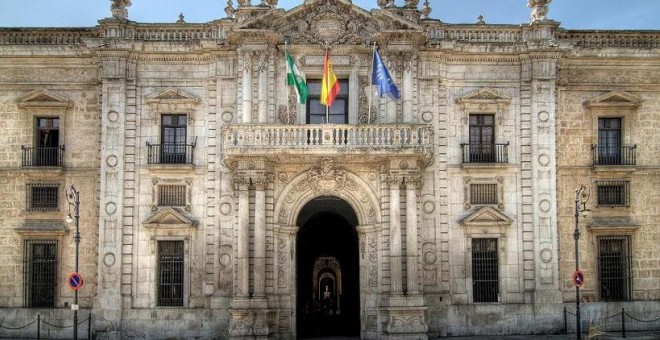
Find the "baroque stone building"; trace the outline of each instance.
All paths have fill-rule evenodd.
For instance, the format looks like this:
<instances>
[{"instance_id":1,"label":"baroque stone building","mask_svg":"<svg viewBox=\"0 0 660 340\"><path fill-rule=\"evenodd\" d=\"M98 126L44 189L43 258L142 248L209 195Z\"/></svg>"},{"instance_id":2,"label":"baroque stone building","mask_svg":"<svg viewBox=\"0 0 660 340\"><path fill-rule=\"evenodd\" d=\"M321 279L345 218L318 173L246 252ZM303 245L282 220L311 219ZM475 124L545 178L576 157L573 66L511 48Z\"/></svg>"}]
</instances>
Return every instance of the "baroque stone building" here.
<instances>
[{"instance_id":1,"label":"baroque stone building","mask_svg":"<svg viewBox=\"0 0 660 340\"><path fill-rule=\"evenodd\" d=\"M531 0L529 25L447 24L431 18L429 1L377 1L378 9L367 11L346 0L308 0L288 11L276 8L278 1L227 1L226 18L204 23L142 24L127 20L130 1L112 0L111 16L92 28L50 29L0 29L0 114L1 119L0 183L6 192L0 200L3 219L0 225L0 325L23 325L40 316L55 324L70 325L72 293L64 282L75 267L72 227L63 220L69 209L64 190L72 184L80 191L80 271L85 281L79 292L81 314L92 315L92 330L98 338L290 338L345 334L367 339L420 339L450 335L551 333L562 331L564 307L574 308L574 194L582 184L589 190L591 216L579 219L581 266L587 279L582 291L584 323L623 308L641 317L660 313L660 258L657 229L659 177L660 32L566 30L546 17L548 0ZM374 43L378 48L402 93L399 101L378 97L370 85ZM319 97L326 48L342 88L328 114ZM291 54L310 87L308 100L300 105L292 87L286 86L285 49ZM52 336L68 336L65 331L50 330Z\"/></svg>"}]
</instances>

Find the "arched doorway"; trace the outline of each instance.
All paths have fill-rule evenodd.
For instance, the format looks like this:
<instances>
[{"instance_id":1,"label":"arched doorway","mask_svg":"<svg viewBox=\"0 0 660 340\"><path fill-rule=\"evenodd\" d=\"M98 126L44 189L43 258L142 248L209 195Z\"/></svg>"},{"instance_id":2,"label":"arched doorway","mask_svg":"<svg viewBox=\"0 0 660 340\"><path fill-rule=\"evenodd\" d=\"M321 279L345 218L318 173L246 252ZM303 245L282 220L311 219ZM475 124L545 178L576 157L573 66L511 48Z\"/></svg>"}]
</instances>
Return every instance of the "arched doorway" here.
<instances>
[{"instance_id":1,"label":"arched doorway","mask_svg":"<svg viewBox=\"0 0 660 340\"><path fill-rule=\"evenodd\" d=\"M296 223L300 228L296 242L297 252L297 283L297 334L299 338L316 338L326 336L360 336L360 318L358 236L356 229L358 222L355 212L347 202L334 196L321 196L310 201L301 210Z\"/></svg>"}]
</instances>

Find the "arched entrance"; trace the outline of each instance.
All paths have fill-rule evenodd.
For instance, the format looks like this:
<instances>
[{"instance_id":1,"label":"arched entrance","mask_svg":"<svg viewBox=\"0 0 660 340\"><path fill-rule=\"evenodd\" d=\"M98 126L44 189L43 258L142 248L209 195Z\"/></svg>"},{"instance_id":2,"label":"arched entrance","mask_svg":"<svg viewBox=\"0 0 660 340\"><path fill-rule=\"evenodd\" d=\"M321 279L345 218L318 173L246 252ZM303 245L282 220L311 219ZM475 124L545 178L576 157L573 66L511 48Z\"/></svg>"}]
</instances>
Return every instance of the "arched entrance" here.
<instances>
[{"instance_id":1,"label":"arched entrance","mask_svg":"<svg viewBox=\"0 0 660 340\"><path fill-rule=\"evenodd\" d=\"M297 224L300 228L296 239L297 255L296 263L297 317L297 334L299 338L316 338L326 336L360 336L360 300L358 244L358 235L356 229L358 220L352 207L345 201L334 196L320 196L309 201L301 210L297 219Z\"/></svg>"}]
</instances>

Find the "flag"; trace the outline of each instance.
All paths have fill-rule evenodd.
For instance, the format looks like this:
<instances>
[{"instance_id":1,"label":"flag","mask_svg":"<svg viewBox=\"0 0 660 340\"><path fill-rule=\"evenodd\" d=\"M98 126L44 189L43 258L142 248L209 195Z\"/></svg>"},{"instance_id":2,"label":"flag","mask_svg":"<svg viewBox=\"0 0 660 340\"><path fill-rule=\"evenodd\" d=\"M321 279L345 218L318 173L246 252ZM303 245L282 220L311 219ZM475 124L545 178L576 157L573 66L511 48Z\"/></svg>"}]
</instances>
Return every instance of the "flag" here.
<instances>
[{"instance_id":1,"label":"flag","mask_svg":"<svg viewBox=\"0 0 660 340\"><path fill-rule=\"evenodd\" d=\"M301 75L299 70L295 64L292 58L286 50L285 53L287 65L287 74L286 79L287 85L292 86L295 88L298 100L301 105L307 102L308 89L307 85Z\"/></svg>"},{"instance_id":2,"label":"flag","mask_svg":"<svg viewBox=\"0 0 660 340\"><path fill-rule=\"evenodd\" d=\"M373 61L372 72L372 84L377 85L378 93L380 97L387 95L394 100L398 100L400 98L399 91L390 74L382 60L380 55L376 49Z\"/></svg>"},{"instance_id":3,"label":"flag","mask_svg":"<svg viewBox=\"0 0 660 340\"><path fill-rule=\"evenodd\" d=\"M332 65L329 59L329 55L327 49L325 53L323 75L322 82L321 99L321 104L331 107L340 90L340 85L333 70Z\"/></svg>"}]
</instances>

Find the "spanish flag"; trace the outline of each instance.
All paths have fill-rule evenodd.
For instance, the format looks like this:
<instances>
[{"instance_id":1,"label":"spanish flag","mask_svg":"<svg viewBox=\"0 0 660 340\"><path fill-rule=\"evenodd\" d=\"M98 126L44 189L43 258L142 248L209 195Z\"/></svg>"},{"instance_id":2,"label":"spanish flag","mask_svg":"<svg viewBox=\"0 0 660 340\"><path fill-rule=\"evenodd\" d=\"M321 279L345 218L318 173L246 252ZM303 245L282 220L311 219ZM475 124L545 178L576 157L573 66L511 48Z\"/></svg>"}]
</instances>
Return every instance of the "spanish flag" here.
<instances>
[{"instance_id":1,"label":"spanish flag","mask_svg":"<svg viewBox=\"0 0 660 340\"><path fill-rule=\"evenodd\" d=\"M325 105L329 108L334 103L335 99L340 91L340 85L333 70L332 65L329 59L329 55L327 49L325 54L323 74L321 94L321 99L320 97L321 104Z\"/></svg>"}]
</instances>

